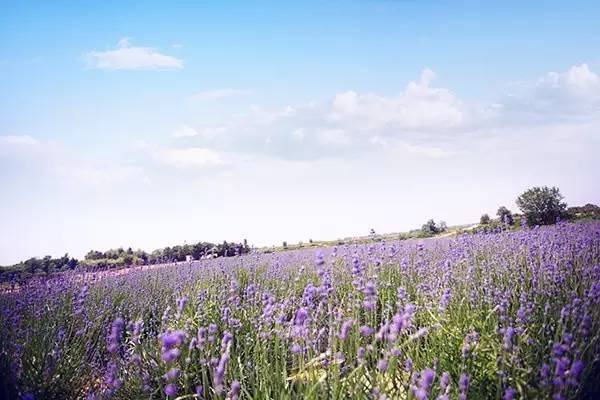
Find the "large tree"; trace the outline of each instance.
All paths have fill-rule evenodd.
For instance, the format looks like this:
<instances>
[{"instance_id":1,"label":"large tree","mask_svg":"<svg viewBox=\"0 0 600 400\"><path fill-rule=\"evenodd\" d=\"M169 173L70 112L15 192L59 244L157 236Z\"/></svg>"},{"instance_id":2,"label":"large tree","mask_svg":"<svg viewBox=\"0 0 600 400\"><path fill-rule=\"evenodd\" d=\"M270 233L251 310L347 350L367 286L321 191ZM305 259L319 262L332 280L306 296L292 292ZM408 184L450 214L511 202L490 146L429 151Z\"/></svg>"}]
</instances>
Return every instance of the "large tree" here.
<instances>
[{"instance_id":1,"label":"large tree","mask_svg":"<svg viewBox=\"0 0 600 400\"><path fill-rule=\"evenodd\" d=\"M523 193L517 198L516 203L525 216L529 225L546 225L555 223L561 218L566 217L567 204L562 201L563 197L557 187L550 188L545 186L543 187L534 187L529 189Z\"/></svg>"}]
</instances>

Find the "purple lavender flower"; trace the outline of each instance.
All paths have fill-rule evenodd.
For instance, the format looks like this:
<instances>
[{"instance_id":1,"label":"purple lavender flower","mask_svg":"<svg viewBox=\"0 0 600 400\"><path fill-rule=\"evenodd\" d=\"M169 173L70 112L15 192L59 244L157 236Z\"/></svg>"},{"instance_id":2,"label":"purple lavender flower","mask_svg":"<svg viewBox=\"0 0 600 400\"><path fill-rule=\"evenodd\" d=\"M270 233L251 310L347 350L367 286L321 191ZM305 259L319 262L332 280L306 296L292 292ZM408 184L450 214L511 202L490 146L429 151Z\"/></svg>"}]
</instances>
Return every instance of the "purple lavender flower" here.
<instances>
[{"instance_id":1,"label":"purple lavender flower","mask_svg":"<svg viewBox=\"0 0 600 400\"><path fill-rule=\"evenodd\" d=\"M224 375L225 375L226 367L229 361L230 357L229 350L229 345L221 356L217 365L214 371L213 379L215 392L218 394L222 393L223 389Z\"/></svg>"},{"instance_id":2,"label":"purple lavender flower","mask_svg":"<svg viewBox=\"0 0 600 400\"><path fill-rule=\"evenodd\" d=\"M414 396L419 400L424 400L428 399L429 395L429 391L432 385L435 378L435 371L428 368L421 372L420 376L417 382L417 386L413 390Z\"/></svg>"},{"instance_id":3,"label":"purple lavender flower","mask_svg":"<svg viewBox=\"0 0 600 400\"><path fill-rule=\"evenodd\" d=\"M513 400L516 393L514 389L511 387L509 387L504 391L503 400Z\"/></svg>"},{"instance_id":4,"label":"purple lavender flower","mask_svg":"<svg viewBox=\"0 0 600 400\"><path fill-rule=\"evenodd\" d=\"M385 359L380 359L378 362L377 367L380 372L386 372L388 369L388 361Z\"/></svg>"},{"instance_id":5,"label":"purple lavender flower","mask_svg":"<svg viewBox=\"0 0 600 400\"><path fill-rule=\"evenodd\" d=\"M447 372L443 372L441 377L440 380L440 388L444 393L449 386L450 380L450 374Z\"/></svg>"},{"instance_id":6,"label":"purple lavender flower","mask_svg":"<svg viewBox=\"0 0 600 400\"><path fill-rule=\"evenodd\" d=\"M234 380L231 385L229 393L228 391L228 396L230 400L237 400L241 389L241 385L239 381L235 380Z\"/></svg>"},{"instance_id":7,"label":"purple lavender flower","mask_svg":"<svg viewBox=\"0 0 600 400\"><path fill-rule=\"evenodd\" d=\"M462 373L459 379L459 399L464 400L466 400L469 386L469 375L465 373Z\"/></svg>"},{"instance_id":8,"label":"purple lavender flower","mask_svg":"<svg viewBox=\"0 0 600 400\"><path fill-rule=\"evenodd\" d=\"M503 349L507 351L511 351L513 344L513 338L515 334L515 329L512 327L508 327L505 331L503 339Z\"/></svg>"},{"instance_id":9,"label":"purple lavender flower","mask_svg":"<svg viewBox=\"0 0 600 400\"><path fill-rule=\"evenodd\" d=\"M121 334L124 326L124 320L119 317L112 322L110 333L108 337L108 344L107 348L110 353L115 353L118 351L119 347Z\"/></svg>"},{"instance_id":10,"label":"purple lavender flower","mask_svg":"<svg viewBox=\"0 0 600 400\"><path fill-rule=\"evenodd\" d=\"M368 326L364 325L359 328L359 332L361 336L366 336L364 337L371 336L374 332L373 328Z\"/></svg>"},{"instance_id":11,"label":"purple lavender flower","mask_svg":"<svg viewBox=\"0 0 600 400\"><path fill-rule=\"evenodd\" d=\"M165 394L169 397L173 397L177 395L178 391L178 387L174 384L170 383L171 384L167 384L164 389Z\"/></svg>"},{"instance_id":12,"label":"purple lavender flower","mask_svg":"<svg viewBox=\"0 0 600 400\"><path fill-rule=\"evenodd\" d=\"M163 333L159 338L162 343L162 352L161 357L164 362L169 363L174 361L180 356L181 352L177 346L181 345L185 339L186 335L184 331L180 330L175 331Z\"/></svg>"},{"instance_id":13,"label":"purple lavender flower","mask_svg":"<svg viewBox=\"0 0 600 400\"><path fill-rule=\"evenodd\" d=\"M294 324L297 326L303 326L308 317L308 312L306 308L301 308L297 310L294 320Z\"/></svg>"},{"instance_id":14,"label":"purple lavender flower","mask_svg":"<svg viewBox=\"0 0 600 400\"><path fill-rule=\"evenodd\" d=\"M448 287L444 292L440 300L439 306L438 307L439 311L443 313L446 309L450 301L451 295L451 291Z\"/></svg>"},{"instance_id":15,"label":"purple lavender flower","mask_svg":"<svg viewBox=\"0 0 600 400\"><path fill-rule=\"evenodd\" d=\"M353 320L348 320L343 323L339 334L339 338L343 341L347 340L348 334L354 322Z\"/></svg>"},{"instance_id":16,"label":"purple lavender flower","mask_svg":"<svg viewBox=\"0 0 600 400\"><path fill-rule=\"evenodd\" d=\"M579 360L575 360L572 364L569 371L567 383L572 386L574 387L578 386L579 382L579 378L584 369L585 365L583 361Z\"/></svg>"},{"instance_id":17,"label":"purple lavender flower","mask_svg":"<svg viewBox=\"0 0 600 400\"><path fill-rule=\"evenodd\" d=\"M176 368L172 368L164 375L165 380L170 381L176 380L179 376L180 372L180 369Z\"/></svg>"},{"instance_id":18,"label":"purple lavender flower","mask_svg":"<svg viewBox=\"0 0 600 400\"><path fill-rule=\"evenodd\" d=\"M362 362L365 359L366 351L364 347L359 347L357 351L357 359Z\"/></svg>"}]
</instances>

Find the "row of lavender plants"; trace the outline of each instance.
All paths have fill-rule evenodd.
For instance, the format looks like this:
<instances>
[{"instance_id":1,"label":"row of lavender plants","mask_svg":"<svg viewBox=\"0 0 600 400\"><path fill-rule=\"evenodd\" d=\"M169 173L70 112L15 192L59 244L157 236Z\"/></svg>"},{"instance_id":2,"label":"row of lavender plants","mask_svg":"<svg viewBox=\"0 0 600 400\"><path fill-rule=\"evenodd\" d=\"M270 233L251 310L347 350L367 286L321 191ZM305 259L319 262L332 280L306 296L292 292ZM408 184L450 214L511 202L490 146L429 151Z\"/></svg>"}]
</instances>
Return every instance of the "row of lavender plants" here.
<instances>
[{"instance_id":1,"label":"row of lavender plants","mask_svg":"<svg viewBox=\"0 0 600 400\"><path fill-rule=\"evenodd\" d=\"M32 282L15 292L0 294L0 398L47 399L347 399L435 399L542 398L565 399L597 396L600 325L600 223L592 222L432 240L388 242L266 254L255 254L133 271L120 275L71 274L52 280Z\"/></svg>"}]
</instances>

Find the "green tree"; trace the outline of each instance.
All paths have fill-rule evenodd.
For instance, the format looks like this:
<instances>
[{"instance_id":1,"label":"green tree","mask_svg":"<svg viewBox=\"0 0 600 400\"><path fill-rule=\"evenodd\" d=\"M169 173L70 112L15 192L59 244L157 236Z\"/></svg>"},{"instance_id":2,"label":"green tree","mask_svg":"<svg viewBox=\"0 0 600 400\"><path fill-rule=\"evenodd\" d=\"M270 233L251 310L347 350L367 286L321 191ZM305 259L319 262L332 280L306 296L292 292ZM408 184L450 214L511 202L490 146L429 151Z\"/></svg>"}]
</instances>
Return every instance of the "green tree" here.
<instances>
[{"instance_id":1,"label":"green tree","mask_svg":"<svg viewBox=\"0 0 600 400\"><path fill-rule=\"evenodd\" d=\"M509 225L513 225L514 223L514 219L512 214L510 210L509 210L504 206L500 206L502 207L499 207L496 214L501 222L505 223Z\"/></svg>"},{"instance_id":2,"label":"green tree","mask_svg":"<svg viewBox=\"0 0 600 400\"><path fill-rule=\"evenodd\" d=\"M516 203L527 219L527 224L531 226L536 225L547 225L555 223L561 218L566 217L567 204L561 200L564 198L557 187L550 188L545 186L543 187L534 187L529 189L523 193L517 198Z\"/></svg>"},{"instance_id":3,"label":"green tree","mask_svg":"<svg viewBox=\"0 0 600 400\"><path fill-rule=\"evenodd\" d=\"M428 234L432 234L432 235L440 232L440 230L433 219L430 219L422 226L421 231L424 233Z\"/></svg>"},{"instance_id":4,"label":"green tree","mask_svg":"<svg viewBox=\"0 0 600 400\"><path fill-rule=\"evenodd\" d=\"M445 232L447 229L447 225L445 221L440 221L437 228L438 228L438 232Z\"/></svg>"},{"instance_id":5,"label":"green tree","mask_svg":"<svg viewBox=\"0 0 600 400\"><path fill-rule=\"evenodd\" d=\"M490 224L491 220L489 215L486 213L487 214L483 214L480 218L480 224L482 225L486 225Z\"/></svg>"}]
</instances>

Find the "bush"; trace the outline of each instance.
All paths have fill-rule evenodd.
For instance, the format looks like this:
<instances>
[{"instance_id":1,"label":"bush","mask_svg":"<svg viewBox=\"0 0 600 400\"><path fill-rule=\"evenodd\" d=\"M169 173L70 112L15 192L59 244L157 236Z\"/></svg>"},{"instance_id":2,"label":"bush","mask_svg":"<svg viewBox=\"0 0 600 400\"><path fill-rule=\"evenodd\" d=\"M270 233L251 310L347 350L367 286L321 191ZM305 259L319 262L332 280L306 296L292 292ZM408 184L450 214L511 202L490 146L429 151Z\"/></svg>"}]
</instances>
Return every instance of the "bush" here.
<instances>
[{"instance_id":1,"label":"bush","mask_svg":"<svg viewBox=\"0 0 600 400\"><path fill-rule=\"evenodd\" d=\"M421 229L421 233L418 237L427 237L443 232L447 229L446 225L447 224L443 221L440 222L438 226L433 219L430 219L423 225Z\"/></svg>"},{"instance_id":2,"label":"bush","mask_svg":"<svg viewBox=\"0 0 600 400\"><path fill-rule=\"evenodd\" d=\"M505 206L501 206L497 211L496 215L497 215L500 221L500 222L504 223L508 225L513 225L514 223L514 218L510 210L508 210Z\"/></svg>"},{"instance_id":3,"label":"bush","mask_svg":"<svg viewBox=\"0 0 600 400\"><path fill-rule=\"evenodd\" d=\"M488 214L483 214L480 218L480 224L484 225L488 225L489 224L491 220Z\"/></svg>"}]
</instances>

